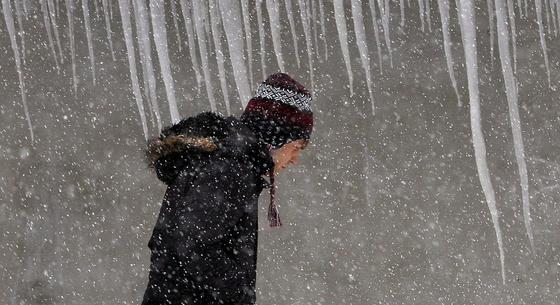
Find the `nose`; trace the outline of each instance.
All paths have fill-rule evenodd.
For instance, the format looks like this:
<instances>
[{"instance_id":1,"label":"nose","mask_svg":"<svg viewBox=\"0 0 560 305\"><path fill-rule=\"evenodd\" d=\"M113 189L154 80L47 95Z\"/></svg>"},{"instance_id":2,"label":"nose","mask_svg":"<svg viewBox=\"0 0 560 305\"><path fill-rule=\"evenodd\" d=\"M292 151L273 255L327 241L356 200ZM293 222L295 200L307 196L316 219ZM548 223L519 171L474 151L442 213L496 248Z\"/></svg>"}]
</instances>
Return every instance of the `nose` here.
<instances>
[{"instance_id":1,"label":"nose","mask_svg":"<svg viewBox=\"0 0 560 305\"><path fill-rule=\"evenodd\" d=\"M297 154L295 155L291 158L290 163L294 165L297 165L299 161L299 157Z\"/></svg>"}]
</instances>

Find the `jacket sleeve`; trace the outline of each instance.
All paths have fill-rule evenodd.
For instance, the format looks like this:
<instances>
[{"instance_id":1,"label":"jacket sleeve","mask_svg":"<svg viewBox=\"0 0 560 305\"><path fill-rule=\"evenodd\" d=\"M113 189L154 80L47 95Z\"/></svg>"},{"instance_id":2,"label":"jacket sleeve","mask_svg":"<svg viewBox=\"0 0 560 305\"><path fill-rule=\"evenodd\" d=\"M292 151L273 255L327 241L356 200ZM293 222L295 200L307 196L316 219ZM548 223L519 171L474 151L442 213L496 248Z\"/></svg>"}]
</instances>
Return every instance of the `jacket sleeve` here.
<instances>
[{"instance_id":1,"label":"jacket sleeve","mask_svg":"<svg viewBox=\"0 0 560 305\"><path fill-rule=\"evenodd\" d=\"M248 259L253 259L246 256L240 256L224 251L224 244L232 242L229 234L236 229L236 224L245 213L245 209L249 200L248 196L255 196L251 189L251 170L242 163L235 160L228 159L215 161L208 163L191 183L188 190L183 197L179 199L177 221L177 233L181 242L176 245L175 250L185 268L192 285L211 292L215 294L218 300L235 300L246 287L240 287L241 283L247 283L247 275L255 271Z\"/></svg>"}]
</instances>

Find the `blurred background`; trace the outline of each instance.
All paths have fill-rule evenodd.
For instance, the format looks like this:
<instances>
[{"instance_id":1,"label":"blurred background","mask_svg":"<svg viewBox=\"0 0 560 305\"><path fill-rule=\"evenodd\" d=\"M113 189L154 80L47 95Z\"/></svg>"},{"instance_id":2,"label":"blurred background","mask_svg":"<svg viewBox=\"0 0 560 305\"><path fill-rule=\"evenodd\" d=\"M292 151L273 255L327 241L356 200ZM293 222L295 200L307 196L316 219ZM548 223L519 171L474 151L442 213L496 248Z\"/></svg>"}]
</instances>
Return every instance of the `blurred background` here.
<instances>
[{"instance_id":1,"label":"blurred background","mask_svg":"<svg viewBox=\"0 0 560 305\"><path fill-rule=\"evenodd\" d=\"M225 59L225 78L232 115L239 115L247 101L240 99L239 80L248 79L252 94L263 76L281 69L311 89L309 55L312 60L315 127L311 143L296 166L278 176L278 201L284 227L270 230L266 221L267 191L261 197L257 290L257 304L560 304L560 211L559 68L558 0L511 1L515 14L519 114L529 181L529 198L535 249L532 253L523 217L520 181L495 30L486 1L475 1L475 26L482 127L503 240L506 282L502 282L500 256L495 230L478 175L473 146L465 58L455 2L450 3L450 35L459 103L446 66L438 1L377 1L375 20L368 1L341 1L343 16L337 26L333 1L219 1L221 16L230 16L232 24L242 25L238 12L247 4L249 30L230 27L235 35L227 38L222 25L218 36ZM143 75L135 8L128 0L85 1L65 1L4 0L0 28L0 275L0 304L140 304L147 283L150 253L147 245L165 189L144 160L145 138L159 135L158 123ZM174 94L180 118L211 110L207 88L211 84L217 112L228 114L220 81L214 30L205 15L196 33L197 10L213 11L216 1L198 3L165 1L159 21L164 22ZM173 120L154 33L164 33L147 19L153 27L150 41L161 124L167 126ZM129 10L136 65L146 117L145 136L132 84L120 5ZM352 4L361 6L367 44L375 115L357 42ZM17 43L33 140L26 120L11 37ZM341 20L346 22L350 66L353 78L352 95L339 29ZM549 83L539 32L536 2L542 3L543 35L548 47ZM72 21L75 56L76 92L74 88L67 4L74 4ZM247 33L251 33L251 62L245 49L227 49L236 36L246 48ZM61 48L50 46L45 23L58 32ZM302 9L309 14L311 52L307 51ZM90 29L96 81L94 85L86 28ZM278 34L283 62L279 64L272 33ZM234 75L234 65L247 66L253 75ZM289 15L293 18L298 54L290 30ZM260 52L259 27L263 31L265 53ZM381 58L377 52L374 25L378 31ZM106 26L111 26L112 58ZM384 29L382 9L386 9L388 22ZM204 81L202 65L208 68L208 82ZM262 24L257 20L257 8L262 8ZM198 60L193 66L189 44ZM236 53L244 57L242 62L231 59ZM391 55L384 35L389 33ZM275 6L279 15L278 25L274 21ZM51 19L43 19L45 6ZM193 30L189 43L188 26Z\"/></svg>"}]
</instances>

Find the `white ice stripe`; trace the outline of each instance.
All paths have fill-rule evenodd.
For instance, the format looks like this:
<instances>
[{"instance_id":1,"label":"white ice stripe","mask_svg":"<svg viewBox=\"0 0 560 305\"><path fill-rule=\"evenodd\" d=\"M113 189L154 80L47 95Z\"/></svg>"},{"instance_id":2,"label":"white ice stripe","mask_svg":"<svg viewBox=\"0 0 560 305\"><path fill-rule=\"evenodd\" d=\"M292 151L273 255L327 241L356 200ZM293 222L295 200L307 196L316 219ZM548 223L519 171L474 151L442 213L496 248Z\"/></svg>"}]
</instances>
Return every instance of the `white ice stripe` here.
<instances>
[{"instance_id":1,"label":"white ice stripe","mask_svg":"<svg viewBox=\"0 0 560 305\"><path fill-rule=\"evenodd\" d=\"M306 111L311 111L312 96L306 95L286 89L271 86L265 83L261 83L258 87L256 97L265 98L280 101L284 103L295 107L301 110Z\"/></svg>"}]
</instances>

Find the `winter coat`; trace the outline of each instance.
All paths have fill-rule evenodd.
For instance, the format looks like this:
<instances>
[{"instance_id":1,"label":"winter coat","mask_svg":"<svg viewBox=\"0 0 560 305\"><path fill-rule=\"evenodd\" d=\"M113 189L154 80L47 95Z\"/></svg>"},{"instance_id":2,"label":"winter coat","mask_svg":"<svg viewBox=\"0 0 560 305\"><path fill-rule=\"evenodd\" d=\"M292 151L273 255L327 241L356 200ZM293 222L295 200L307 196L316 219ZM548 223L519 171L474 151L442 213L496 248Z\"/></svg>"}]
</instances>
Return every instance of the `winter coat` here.
<instances>
[{"instance_id":1,"label":"winter coat","mask_svg":"<svg viewBox=\"0 0 560 305\"><path fill-rule=\"evenodd\" d=\"M248 127L233 117L225 118L212 113L204 113L190 118L163 130L161 136L149 144L148 157L160 180L168 185L152 235L148 245L152 253L149 280L142 305L183 304L254 304L257 254L258 207L257 202L262 189L269 184L262 176L274 166L266 146L258 140Z\"/></svg>"}]
</instances>

